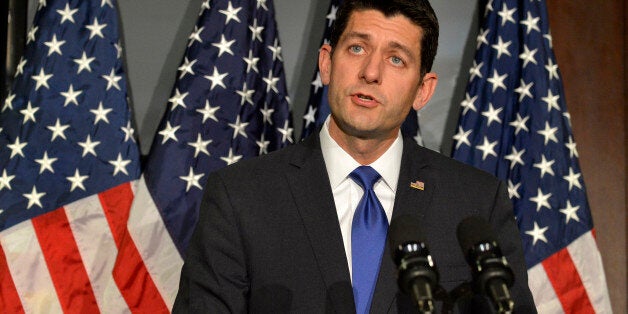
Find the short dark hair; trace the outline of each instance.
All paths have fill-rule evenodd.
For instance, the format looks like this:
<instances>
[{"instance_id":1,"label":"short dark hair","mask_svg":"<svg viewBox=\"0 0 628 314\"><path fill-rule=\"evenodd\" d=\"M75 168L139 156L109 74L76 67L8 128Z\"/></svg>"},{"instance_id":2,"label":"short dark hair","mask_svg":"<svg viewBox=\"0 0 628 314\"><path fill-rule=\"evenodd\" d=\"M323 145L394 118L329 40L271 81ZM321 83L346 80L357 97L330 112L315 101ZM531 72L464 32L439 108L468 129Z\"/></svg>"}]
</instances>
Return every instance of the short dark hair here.
<instances>
[{"instance_id":1,"label":"short dark hair","mask_svg":"<svg viewBox=\"0 0 628 314\"><path fill-rule=\"evenodd\" d=\"M422 29L423 35L420 43L421 47L420 56L421 56L420 73L421 77L431 70L438 46L439 27L437 18L428 0L344 0L338 9L336 19L332 27L330 41L330 45L334 48L338 42L342 34L346 28L351 14L356 11L362 11L371 9L379 11L387 17L391 17L400 14L406 17Z\"/></svg>"}]
</instances>

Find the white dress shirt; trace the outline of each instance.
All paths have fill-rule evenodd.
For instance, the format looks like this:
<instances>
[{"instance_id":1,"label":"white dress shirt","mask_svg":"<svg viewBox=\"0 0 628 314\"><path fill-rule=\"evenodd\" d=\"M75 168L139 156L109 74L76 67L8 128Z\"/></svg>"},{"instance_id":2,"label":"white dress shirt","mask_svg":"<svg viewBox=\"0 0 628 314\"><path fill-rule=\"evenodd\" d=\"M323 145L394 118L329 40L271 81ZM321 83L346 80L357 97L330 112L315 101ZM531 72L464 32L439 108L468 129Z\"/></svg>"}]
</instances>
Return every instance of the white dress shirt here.
<instances>
[{"instance_id":1,"label":"white dress shirt","mask_svg":"<svg viewBox=\"0 0 628 314\"><path fill-rule=\"evenodd\" d=\"M328 130L330 118L328 116L320 132L320 143L329 178L342 235L351 278L352 276L351 235L353 216L357 206L364 192L362 188L348 176L353 170L361 165L342 149L330 135ZM389 223L391 219L400 169L403 146L401 131L396 139L383 155L370 165L374 169L381 175L381 179L374 185L374 191L383 207Z\"/></svg>"}]
</instances>

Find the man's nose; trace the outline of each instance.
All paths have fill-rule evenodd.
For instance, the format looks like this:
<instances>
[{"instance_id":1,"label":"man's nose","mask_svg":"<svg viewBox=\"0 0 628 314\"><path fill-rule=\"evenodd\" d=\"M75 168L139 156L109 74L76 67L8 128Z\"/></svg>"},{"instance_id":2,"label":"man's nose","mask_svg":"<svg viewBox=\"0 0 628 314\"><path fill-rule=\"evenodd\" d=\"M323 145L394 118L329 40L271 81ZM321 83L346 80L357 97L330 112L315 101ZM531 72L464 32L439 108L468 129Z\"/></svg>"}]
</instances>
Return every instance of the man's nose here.
<instances>
[{"instance_id":1,"label":"man's nose","mask_svg":"<svg viewBox=\"0 0 628 314\"><path fill-rule=\"evenodd\" d=\"M381 83L382 68L384 64L382 56L376 53L367 56L364 60L360 73L360 79L363 79L366 83L373 84L377 84Z\"/></svg>"}]
</instances>

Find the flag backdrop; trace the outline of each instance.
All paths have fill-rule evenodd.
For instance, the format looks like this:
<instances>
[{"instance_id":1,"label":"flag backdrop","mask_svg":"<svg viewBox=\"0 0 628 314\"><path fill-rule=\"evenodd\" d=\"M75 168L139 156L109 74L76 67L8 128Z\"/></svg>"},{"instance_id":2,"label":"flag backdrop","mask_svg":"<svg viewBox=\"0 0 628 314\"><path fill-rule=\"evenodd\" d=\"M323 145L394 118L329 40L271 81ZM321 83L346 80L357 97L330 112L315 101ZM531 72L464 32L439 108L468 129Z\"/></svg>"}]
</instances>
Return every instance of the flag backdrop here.
<instances>
[{"instance_id":1,"label":"flag backdrop","mask_svg":"<svg viewBox=\"0 0 628 314\"><path fill-rule=\"evenodd\" d=\"M553 52L545 1L494 0L486 5L485 14L477 41L477 50L462 108L459 125L455 139L454 158L483 169L507 181L522 239L529 277L529 283L539 313L611 313L611 308L601 259L595 240L593 225L570 123L570 117L567 111L559 72Z\"/></svg>"},{"instance_id":2,"label":"flag backdrop","mask_svg":"<svg viewBox=\"0 0 628 314\"><path fill-rule=\"evenodd\" d=\"M129 219L130 236L135 244L150 275L145 281L148 288L138 289L138 302L152 299L151 295L160 295L169 309L172 305L177 291L184 253L196 222L203 189L209 173L245 158L267 153L292 143L292 129L282 57L277 31L272 1L238 0L216 0L203 2L198 21L190 36L166 112L155 136L138 188ZM122 253L118 259L124 260L126 256Z\"/></svg>"},{"instance_id":3,"label":"flag backdrop","mask_svg":"<svg viewBox=\"0 0 628 314\"><path fill-rule=\"evenodd\" d=\"M318 63L316 63L316 67L310 89L310 94L307 107L303 117L303 124L301 138L303 139L320 128L330 113L327 94L328 86L322 84L320 73L318 69ZM402 132L406 135L414 138L421 146L423 143L420 131L417 113L415 110L411 110L408 116L402 126ZM339 6L343 0L332 0L326 18L326 23L321 46L323 43L330 44L331 28L336 18L336 14Z\"/></svg>"},{"instance_id":4,"label":"flag backdrop","mask_svg":"<svg viewBox=\"0 0 628 314\"><path fill-rule=\"evenodd\" d=\"M0 287L0 311L9 313L74 312L89 313L102 312L121 312L128 308L125 301L129 295L121 288L127 274L123 272L113 273L118 250L134 251L132 247L125 247L126 222L133 197L133 186L140 173L138 148L133 137L127 100L126 81L118 38L117 13L114 0L82 1L50 0L39 2L33 26L28 33L25 53L18 66L13 86L0 111Z\"/></svg>"}]
</instances>

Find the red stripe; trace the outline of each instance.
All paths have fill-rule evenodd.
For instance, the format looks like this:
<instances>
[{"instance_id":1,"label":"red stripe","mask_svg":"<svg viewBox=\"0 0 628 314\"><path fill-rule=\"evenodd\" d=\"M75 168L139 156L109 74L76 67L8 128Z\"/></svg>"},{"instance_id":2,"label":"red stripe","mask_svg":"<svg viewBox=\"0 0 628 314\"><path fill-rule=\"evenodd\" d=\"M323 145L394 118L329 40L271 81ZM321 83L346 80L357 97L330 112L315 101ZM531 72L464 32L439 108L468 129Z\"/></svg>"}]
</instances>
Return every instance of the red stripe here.
<instances>
[{"instance_id":1,"label":"red stripe","mask_svg":"<svg viewBox=\"0 0 628 314\"><path fill-rule=\"evenodd\" d=\"M127 226L132 201L134 196L130 184L125 183L99 194L100 201L106 216L119 252L113 271L113 277L122 295L132 312L159 313L169 313L168 308L153 281L129 233Z\"/></svg>"},{"instance_id":2,"label":"red stripe","mask_svg":"<svg viewBox=\"0 0 628 314\"><path fill-rule=\"evenodd\" d=\"M565 313L596 313L590 301L577 270L567 249L566 248L559 251L542 262L543 266L552 285L561 303Z\"/></svg>"},{"instance_id":3,"label":"red stripe","mask_svg":"<svg viewBox=\"0 0 628 314\"><path fill-rule=\"evenodd\" d=\"M66 313L98 313L99 310L93 290L69 224L64 208L60 208L32 219L32 223L41 248L62 309Z\"/></svg>"},{"instance_id":4,"label":"red stripe","mask_svg":"<svg viewBox=\"0 0 628 314\"><path fill-rule=\"evenodd\" d=\"M23 308L11 275L8 266L4 252L0 245L0 309L7 313L25 313Z\"/></svg>"}]
</instances>

